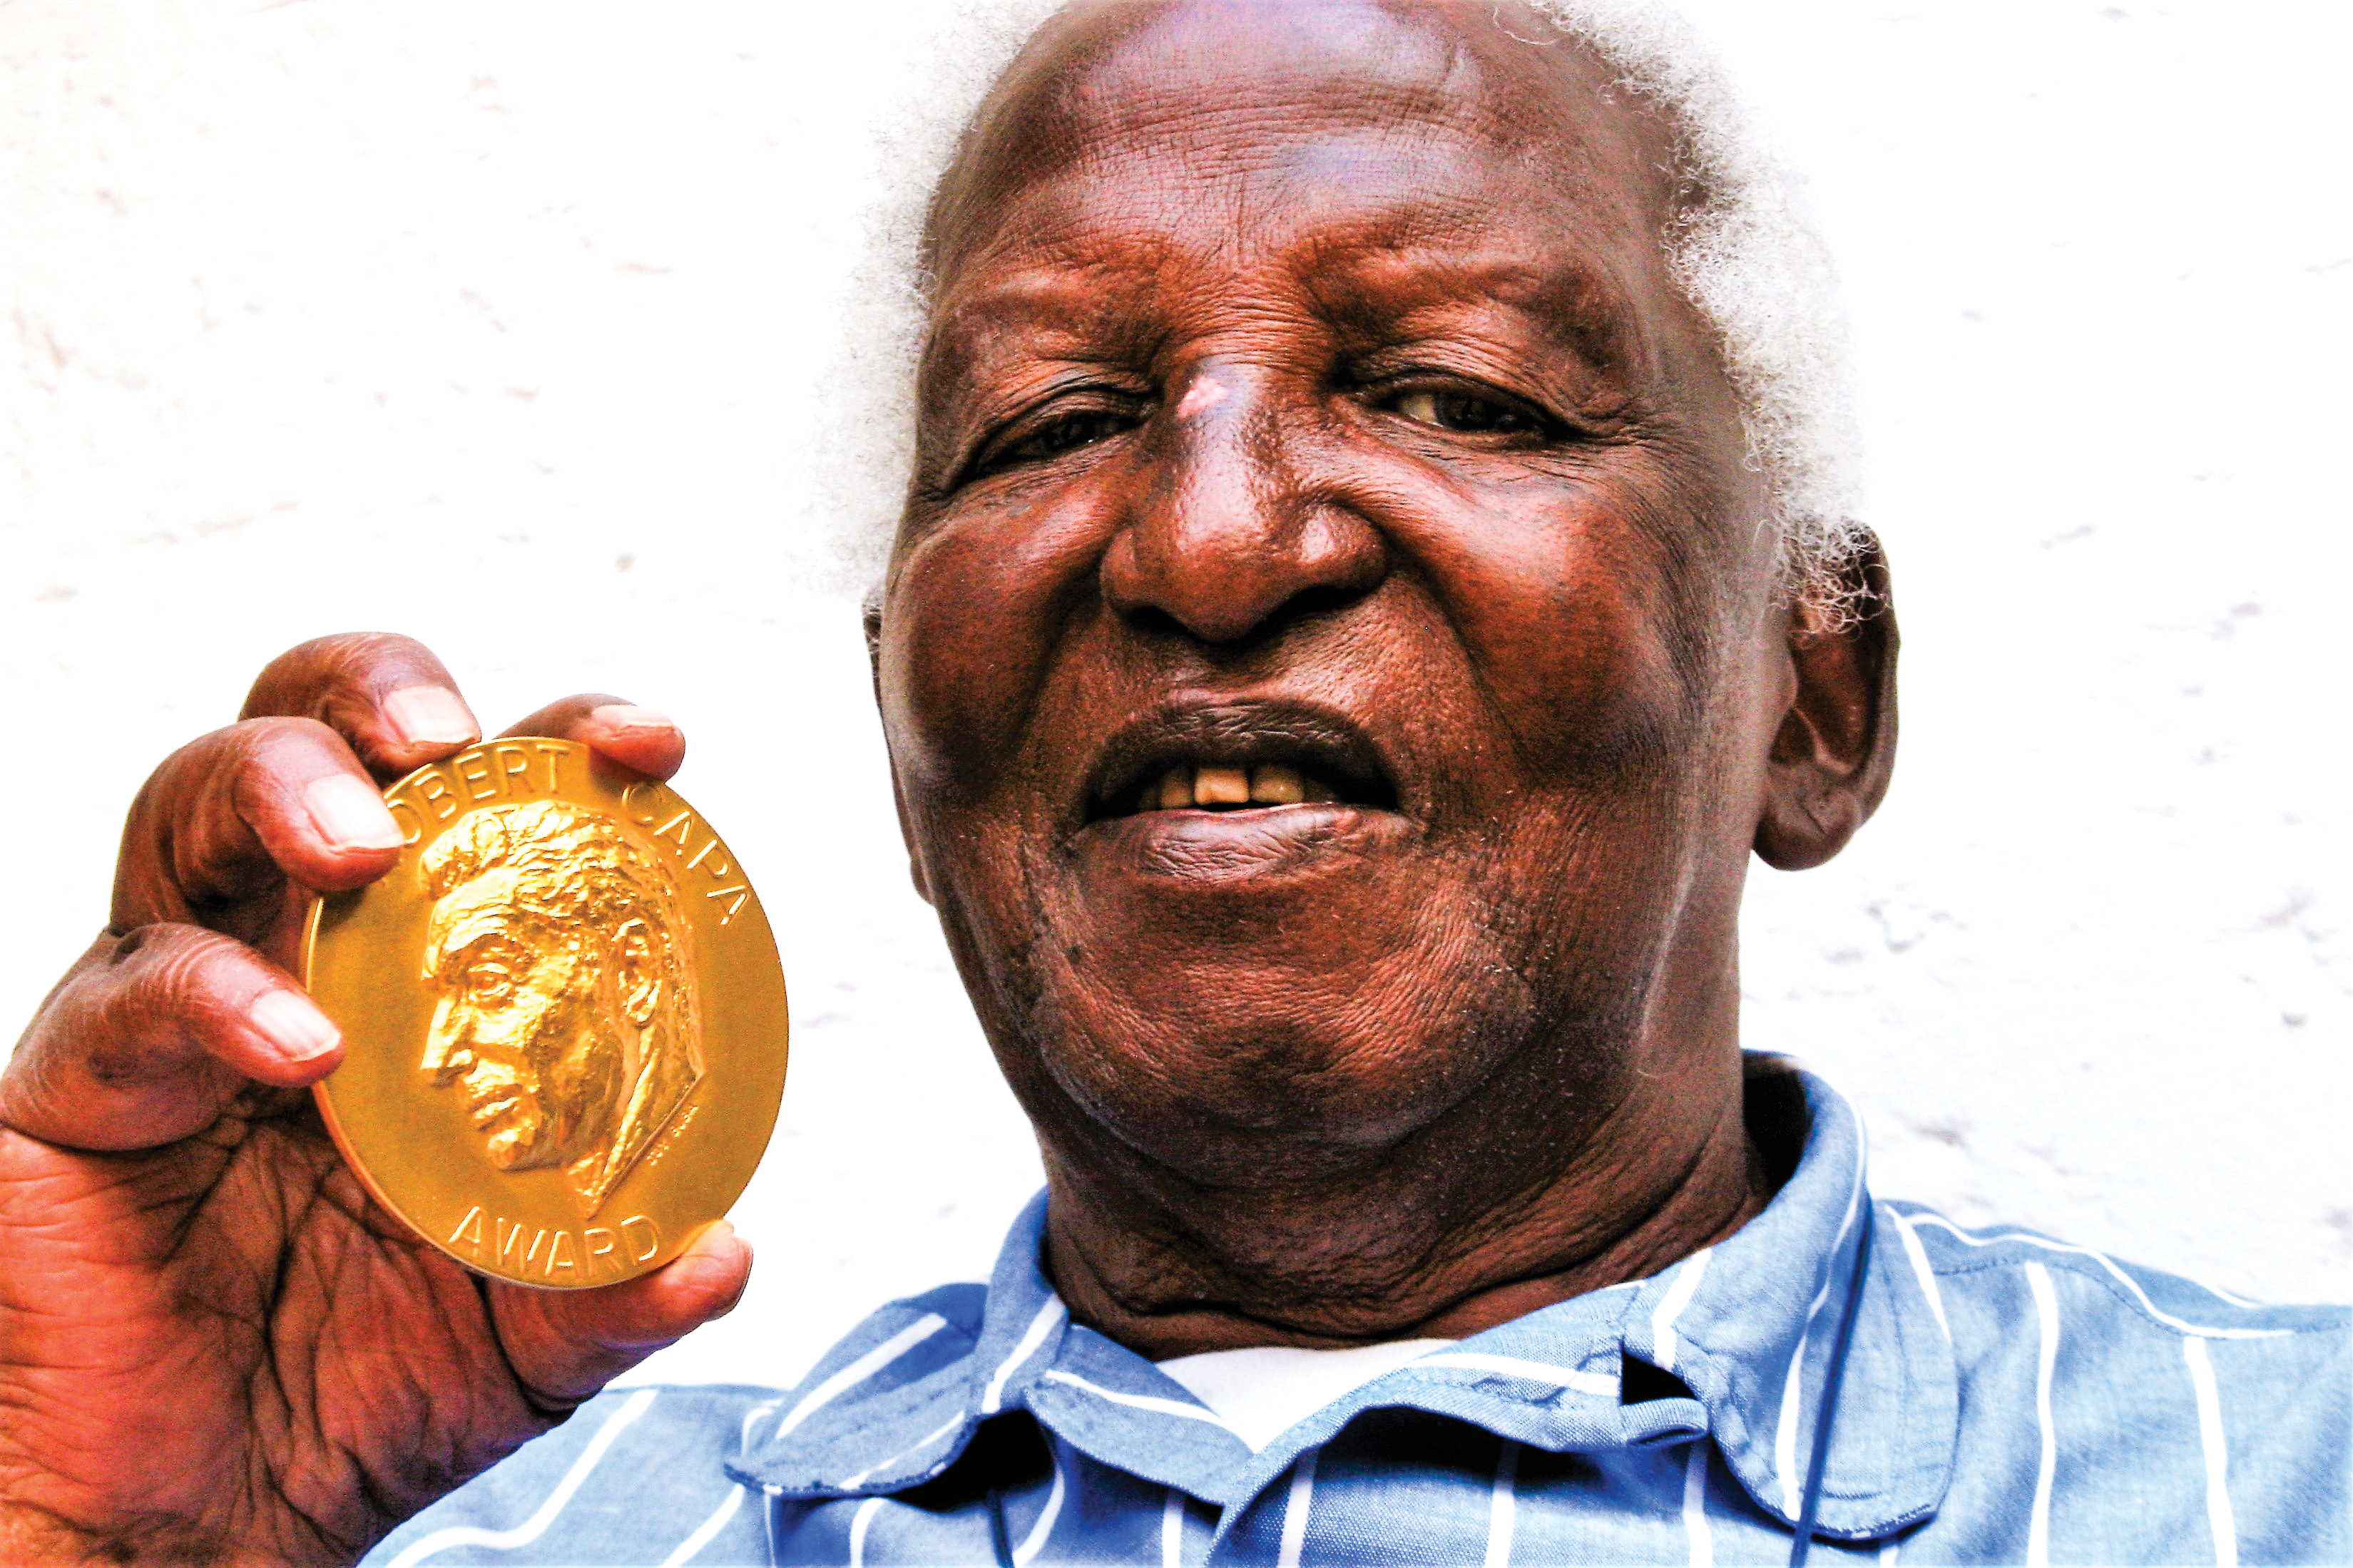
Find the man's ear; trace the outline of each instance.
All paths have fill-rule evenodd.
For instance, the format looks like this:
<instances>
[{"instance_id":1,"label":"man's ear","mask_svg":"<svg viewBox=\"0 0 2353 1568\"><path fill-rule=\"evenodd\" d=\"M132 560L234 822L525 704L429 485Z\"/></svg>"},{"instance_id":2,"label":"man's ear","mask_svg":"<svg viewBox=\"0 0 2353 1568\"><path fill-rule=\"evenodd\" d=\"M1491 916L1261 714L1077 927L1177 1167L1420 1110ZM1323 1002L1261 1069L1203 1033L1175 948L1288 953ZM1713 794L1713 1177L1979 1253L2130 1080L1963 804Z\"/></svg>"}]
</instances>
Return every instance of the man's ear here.
<instances>
[{"instance_id":1,"label":"man's ear","mask_svg":"<svg viewBox=\"0 0 2353 1568\"><path fill-rule=\"evenodd\" d=\"M1779 869L1810 869L1836 855L1879 805L1892 777L1897 733L1896 676L1898 637L1885 557L1875 537L1851 557L1837 611L1802 603L1791 612L1787 652L1796 677L1793 696L1774 736L1753 847L1765 862Z\"/></svg>"},{"instance_id":2,"label":"man's ear","mask_svg":"<svg viewBox=\"0 0 2353 1568\"><path fill-rule=\"evenodd\" d=\"M659 1005L662 979L659 955L652 934L645 921L634 919L625 921L614 933L611 961L617 995L623 1013L637 1028L643 1029L650 1022Z\"/></svg>"},{"instance_id":3,"label":"man's ear","mask_svg":"<svg viewBox=\"0 0 2353 1568\"><path fill-rule=\"evenodd\" d=\"M882 626L881 588L879 584L867 595L862 606L863 629L870 659L870 670L878 713L881 708L880 673ZM928 903L933 901L920 858L915 854L908 811L893 757L890 762L893 800L904 846L908 852L911 880L919 896ZM887 715L885 723L886 751L888 735Z\"/></svg>"}]
</instances>

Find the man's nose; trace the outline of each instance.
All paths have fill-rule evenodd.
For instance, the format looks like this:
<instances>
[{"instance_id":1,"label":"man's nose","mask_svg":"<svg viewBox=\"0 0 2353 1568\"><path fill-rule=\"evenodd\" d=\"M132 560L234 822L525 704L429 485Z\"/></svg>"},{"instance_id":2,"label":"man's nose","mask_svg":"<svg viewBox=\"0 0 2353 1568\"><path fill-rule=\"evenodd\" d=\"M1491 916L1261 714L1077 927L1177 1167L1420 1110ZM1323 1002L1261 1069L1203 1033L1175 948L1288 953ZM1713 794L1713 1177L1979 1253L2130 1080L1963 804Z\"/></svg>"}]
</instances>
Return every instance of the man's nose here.
<instances>
[{"instance_id":1,"label":"man's nose","mask_svg":"<svg viewBox=\"0 0 2353 1568\"><path fill-rule=\"evenodd\" d=\"M446 1084L455 1075L472 1064L473 1055L461 1038L454 1008L446 997L438 1005L429 1029L419 1069L430 1075L437 1087Z\"/></svg>"},{"instance_id":2,"label":"man's nose","mask_svg":"<svg viewBox=\"0 0 2353 1568\"><path fill-rule=\"evenodd\" d=\"M1205 643L1241 641L1300 615L1337 607L1369 592L1387 573L1387 551L1379 532L1316 477L1299 447L1317 414L1313 407L1290 408L1267 373L1216 363L1198 369L1157 417L1145 447L1153 460L1150 483L1104 558L1100 574L1108 604L1133 623L1170 622Z\"/></svg>"}]
</instances>

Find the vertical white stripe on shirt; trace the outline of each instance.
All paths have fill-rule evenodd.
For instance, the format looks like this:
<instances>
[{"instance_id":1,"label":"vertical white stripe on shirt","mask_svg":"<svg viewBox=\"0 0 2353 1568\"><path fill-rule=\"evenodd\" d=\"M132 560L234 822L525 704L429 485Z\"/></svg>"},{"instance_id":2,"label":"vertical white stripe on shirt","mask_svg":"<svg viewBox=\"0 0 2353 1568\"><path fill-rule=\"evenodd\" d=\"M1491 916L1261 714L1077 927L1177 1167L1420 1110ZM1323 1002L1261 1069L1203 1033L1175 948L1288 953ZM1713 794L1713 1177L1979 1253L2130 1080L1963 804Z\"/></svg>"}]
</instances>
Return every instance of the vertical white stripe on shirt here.
<instances>
[{"instance_id":1,"label":"vertical white stripe on shirt","mask_svg":"<svg viewBox=\"0 0 2353 1568\"><path fill-rule=\"evenodd\" d=\"M985 1415L996 1414L1000 1409L1004 1387L1011 1374L1034 1353L1049 1333L1067 1311L1064 1304L1058 1296L1050 1299L1035 1316L1008 1356L994 1372L987 1386L980 1412Z\"/></svg>"},{"instance_id":2,"label":"vertical white stripe on shirt","mask_svg":"<svg viewBox=\"0 0 2353 1568\"><path fill-rule=\"evenodd\" d=\"M2208 1512L2218 1568L2236 1568L2237 1555L2234 1521L2227 1488L2227 1445L2219 1406L2219 1394L2204 1339L2193 1336L2183 1339L2183 1352L2194 1389L2205 1468Z\"/></svg>"},{"instance_id":3,"label":"vertical white stripe on shirt","mask_svg":"<svg viewBox=\"0 0 2353 1568\"><path fill-rule=\"evenodd\" d=\"M1688 1447L1683 1482L1682 1514L1687 1538L1689 1568L1714 1568L1712 1532L1706 1518L1705 1498L1709 1459L1709 1439L1704 1436L1694 1440Z\"/></svg>"},{"instance_id":4,"label":"vertical white stripe on shirt","mask_svg":"<svg viewBox=\"0 0 2353 1568\"><path fill-rule=\"evenodd\" d=\"M1052 1483L1047 1500L1032 1528L1020 1544L1013 1549L1011 1558L1013 1568L1026 1568L1046 1542L1063 1506L1067 1482L1061 1446L1059 1439L1050 1435L1048 1440L1052 1461ZM1018 1364L1018 1357L1011 1364Z\"/></svg>"},{"instance_id":5,"label":"vertical white stripe on shirt","mask_svg":"<svg viewBox=\"0 0 2353 1568\"><path fill-rule=\"evenodd\" d=\"M1299 1568L1320 1450L1309 1447L1294 1463L1285 1505L1285 1512L1281 1536L1277 1568Z\"/></svg>"},{"instance_id":6,"label":"vertical white stripe on shirt","mask_svg":"<svg viewBox=\"0 0 2353 1568\"><path fill-rule=\"evenodd\" d=\"M2055 1436L2052 1406L2052 1392L2060 1330L2054 1291L2045 1266L2030 1260L2023 1266L2037 1310L2039 1331L2036 1391L2036 1412L2040 1434L2040 1457L2030 1517L2026 1568L2047 1568L2049 1561L2049 1515L2055 1467Z\"/></svg>"},{"instance_id":7,"label":"vertical white stripe on shirt","mask_svg":"<svg viewBox=\"0 0 2353 1568\"><path fill-rule=\"evenodd\" d=\"M766 1439L772 1443L781 1440L808 1416L855 1384L870 1377L944 1327L946 1320L937 1314L929 1312L827 1378L794 1406Z\"/></svg>"},{"instance_id":8,"label":"vertical white stripe on shirt","mask_svg":"<svg viewBox=\"0 0 2353 1568\"><path fill-rule=\"evenodd\" d=\"M409 1568L433 1555L459 1545L479 1545L501 1552L530 1543L546 1531L625 1427L639 1417L657 1397L659 1390L649 1387L633 1394L596 1431L574 1464L538 1509L523 1524L501 1531L471 1526L454 1526L437 1531L416 1542L395 1558L389 1568Z\"/></svg>"},{"instance_id":9,"label":"vertical white stripe on shirt","mask_svg":"<svg viewBox=\"0 0 2353 1568\"><path fill-rule=\"evenodd\" d=\"M1951 1339L1951 1331L1942 1305L1940 1293L1933 1270L1916 1234L1900 1213L1890 1208L1888 1212L1935 1319L1948 1342Z\"/></svg>"},{"instance_id":10,"label":"vertical white stripe on shirt","mask_svg":"<svg viewBox=\"0 0 2353 1568\"><path fill-rule=\"evenodd\" d=\"M741 1483L733 1487L719 1507L662 1561L659 1568L684 1568L723 1529L742 1505L746 1489Z\"/></svg>"},{"instance_id":11,"label":"vertical white stripe on shirt","mask_svg":"<svg viewBox=\"0 0 2353 1568\"><path fill-rule=\"evenodd\" d=\"M1652 1319L1652 1351L1659 1370L1672 1373L1679 1345L1674 1325L1680 1314L1691 1300L1704 1271L1712 1248L1703 1248L1686 1260L1656 1307Z\"/></svg>"},{"instance_id":12,"label":"vertical white stripe on shirt","mask_svg":"<svg viewBox=\"0 0 2353 1568\"><path fill-rule=\"evenodd\" d=\"M1782 1510L1794 1522L1802 1510L1801 1479L1798 1472L1796 1449L1802 1394L1801 1378L1806 1350L1813 1319L1811 1310L1803 1324L1788 1369L1776 1427L1775 1463L1782 1498ZM1819 1310L1821 1300L1818 1297L1813 1310Z\"/></svg>"},{"instance_id":13,"label":"vertical white stripe on shirt","mask_svg":"<svg viewBox=\"0 0 2353 1568\"><path fill-rule=\"evenodd\" d=\"M1899 1542L1892 1538L1879 1552L1877 1561L1883 1568L1893 1568L1899 1561Z\"/></svg>"},{"instance_id":14,"label":"vertical white stripe on shirt","mask_svg":"<svg viewBox=\"0 0 2353 1568\"><path fill-rule=\"evenodd\" d=\"M1816 1297L1809 1308L1787 1372L1776 1430L1775 1463L1780 1484L1783 1510L1794 1523L1801 1511L1803 1478L1799 1475L1796 1454L1802 1398L1802 1372L1811 1328L1829 1299L1836 1279L1836 1265L1854 1224L1864 1188L1865 1162L1859 1158L1843 1216L1829 1254L1831 1262ZM1860 1151L1866 1136L1859 1117L1850 1107Z\"/></svg>"},{"instance_id":15,"label":"vertical white stripe on shirt","mask_svg":"<svg viewBox=\"0 0 2353 1568\"><path fill-rule=\"evenodd\" d=\"M865 1499L854 1512L849 1534L849 1568L864 1568L864 1549L866 1540L872 1520L885 1500L881 1496Z\"/></svg>"},{"instance_id":16,"label":"vertical white stripe on shirt","mask_svg":"<svg viewBox=\"0 0 2353 1568\"><path fill-rule=\"evenodd\" d=\"M1490 1523L1483 1568L1507 1568L1511 1559L1515 1522L1515 1482L1522 1445L1511 1439L1503 1440L1491 1490Z\"/></svg>"},{"instance_id":17,"label":"vertical white stripe on shirt","mask_svg":"<svg viewBox=\"0 0 2353 1568\"><path fill-rule=\"evenodd\" d=\"M1163 1568L1181 1568L1185 1512L1185 1494L1175 1488L1168 1488L1165 1497L1161 1537Z\"/></svg>"}]
</instances>

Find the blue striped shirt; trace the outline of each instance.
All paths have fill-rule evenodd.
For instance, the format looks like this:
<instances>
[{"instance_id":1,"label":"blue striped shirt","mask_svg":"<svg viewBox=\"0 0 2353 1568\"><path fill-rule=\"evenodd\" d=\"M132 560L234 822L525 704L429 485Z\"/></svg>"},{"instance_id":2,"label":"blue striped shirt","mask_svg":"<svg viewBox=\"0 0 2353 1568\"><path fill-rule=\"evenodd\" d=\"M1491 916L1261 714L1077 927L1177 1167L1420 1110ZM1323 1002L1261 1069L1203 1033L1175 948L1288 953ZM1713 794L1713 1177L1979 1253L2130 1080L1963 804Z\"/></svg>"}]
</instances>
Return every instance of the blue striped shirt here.
<instances>
[{"instance_id":1,"label":"blue striped shirt","mask_svg":"<svg viewBox=\"0 0 2353 1568\"><path fill-rule=\"evenodd\" d=\"M1967 1230L1924 1208L1869 1195L1856 1114L1820 1079L1770 1058L1752 1059L1748 1115L1761 1146L1788 1148L1796 1164L1767 1209L1731 1237L1654 1276L1565 1301L1424 1355L1324 1407L1256 1453L1155 1364L1071 1320L1040 1268L1043 1197L1016 1225L989 1284L952 1285L877 1311L789 1392L725 1386L617 1390L397 1531L368 1559L373 1564L900 1563L1778 1563L1788 1561L1845 1303L1858 1302L1822 1470L1814 1559L1939 1563L2348 1563L2353 1367L2346 1308L2264 1306L2021 1230Z\"/></svg>"}]
</instances>

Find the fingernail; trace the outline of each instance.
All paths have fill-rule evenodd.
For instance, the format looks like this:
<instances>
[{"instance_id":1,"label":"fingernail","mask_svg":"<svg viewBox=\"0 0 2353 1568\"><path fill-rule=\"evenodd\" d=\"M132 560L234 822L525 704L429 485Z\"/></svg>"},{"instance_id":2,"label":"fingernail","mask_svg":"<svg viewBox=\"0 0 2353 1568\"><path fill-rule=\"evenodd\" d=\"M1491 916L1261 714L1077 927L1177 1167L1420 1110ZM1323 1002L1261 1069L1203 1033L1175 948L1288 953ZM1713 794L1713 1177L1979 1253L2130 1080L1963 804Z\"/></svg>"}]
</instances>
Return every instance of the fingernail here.
<instances>
[{"instance_id":1,"label":"fingernail","mask_svg":"<svg viewBox=\"0 0 2353 1568\"><path fill-rule=\"evenodd\" d=\"M605 704L593 709L588 717L610 730L676 729L674 722L665 714L650 708L630 704Z\"/></svg>"},{"instance_id":2,"label":"fingernail","mask_svg":"<svg viewBox=\"0 0 2353 1568\"><path fill-rule=\"evenodd\" d=\"M312 781L303 791L304 805L317 830L334 848L379 850L401 848L404 841L402 833L378 793L360 780L346 774L333 774Z\"/></svg>"},{"instance_id":3,"label":"fingernail","mask_svg":"<svg viewBox=\"0 0 2353 1568\"><path fill-rule=\"evenodd\" d=\"M480 724L462 700L448 689L434 686L417 686L396 689L380 700L384 716L402 742L407 746L468 744L480 736Z\"/></svg>"},{"instance_id":4,"label":"fingernail","mask_svg":"<svg viewBox=\"0 0 2353 1568\"><path fill-rule=\"evenodd\" d=\"M313 1060L333 1049L341 1042L340 1031L308 998L290 991L275 989L265 992L248 1006L247 1020L272 1044L281 1057L297 1063Z\"/></svg>"}]
</instances>

